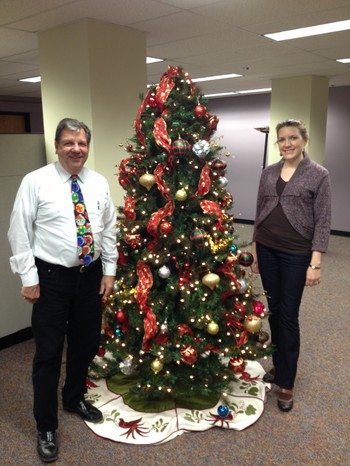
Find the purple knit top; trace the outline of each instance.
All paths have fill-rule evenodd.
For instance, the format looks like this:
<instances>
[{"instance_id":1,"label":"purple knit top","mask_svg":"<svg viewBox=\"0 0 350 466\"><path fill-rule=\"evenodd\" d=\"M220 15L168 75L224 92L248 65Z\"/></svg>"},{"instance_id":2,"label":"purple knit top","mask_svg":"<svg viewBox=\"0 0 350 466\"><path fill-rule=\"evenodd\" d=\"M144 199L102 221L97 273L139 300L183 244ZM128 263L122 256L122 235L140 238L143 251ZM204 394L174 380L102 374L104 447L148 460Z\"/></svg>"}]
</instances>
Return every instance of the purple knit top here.
<instances>
[{"instance_id":1,"label":"purple knit top","mask_svg":"<svg viewBox=\"0 0 350 466\"><path fill-rule=\"evenodd\" d=\"M264 169L261 176L258 193L256 215L253 237L254 242L257 230L261 224L278 204L280 202L285 216L296 231L305 238L312 241L312 250L326 252L328 246L331 224L331 192L329 172L322 166L313 161L305 154L303 159L299 164L293 175L286 185L281 196L277 195L276 184L281 172L283 160L269 166Z\"/></svg>"}]
</instances>

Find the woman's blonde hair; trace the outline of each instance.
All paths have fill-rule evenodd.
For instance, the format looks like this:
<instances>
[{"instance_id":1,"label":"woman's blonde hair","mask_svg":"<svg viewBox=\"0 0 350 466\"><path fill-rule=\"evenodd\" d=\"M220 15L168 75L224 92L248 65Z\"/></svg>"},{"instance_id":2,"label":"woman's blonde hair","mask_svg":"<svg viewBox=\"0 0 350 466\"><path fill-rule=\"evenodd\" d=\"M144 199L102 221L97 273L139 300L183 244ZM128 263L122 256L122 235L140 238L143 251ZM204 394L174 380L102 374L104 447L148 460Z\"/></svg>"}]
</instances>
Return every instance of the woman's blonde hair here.
<instances>
[{"instance_id":1,"label":"woman's blonde hair","mask_svg":"<svg viewBox=\"0 0 350 466\"><path fill-rule=\"evenodd\" d=\"M302 137L305 142L308 142L309 138L307 130L305 125L301 120L291 119L287 119L277 124L276 129L277 138L278 136L279 130L284 127L288 127L290 126L298 128Z\"/></svg>"}]
</instances>

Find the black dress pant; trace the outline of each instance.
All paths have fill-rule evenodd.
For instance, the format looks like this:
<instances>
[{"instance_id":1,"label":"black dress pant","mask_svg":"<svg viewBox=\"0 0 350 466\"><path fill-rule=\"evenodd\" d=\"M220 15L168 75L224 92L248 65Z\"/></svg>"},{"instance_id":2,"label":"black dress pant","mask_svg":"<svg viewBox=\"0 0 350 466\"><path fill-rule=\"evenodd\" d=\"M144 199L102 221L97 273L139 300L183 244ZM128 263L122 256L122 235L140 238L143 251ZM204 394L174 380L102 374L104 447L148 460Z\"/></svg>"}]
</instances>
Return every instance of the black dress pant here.
<instances>
[{"instance_id":1,"label":"black dress pant","mask_svg":"<svg viewBox=\"0 0 350 466\"><path fill-rule=\"evenodd\" d=\"M257 243L257 252L259 269L263 286L265 290L270 314L269 321L271 332L271 343L276 346L276 351L273 355L273 363L276 368L275 383L282 388L293 389L297 371L297 367L300 349L299 310L306 280L306 274L311 258L311 253L299 255L287 253L270 248Z\"/></svg>"},{"instance_id":2,"label":"black dress pant","mask_svg":"<svg viewBox=\"0 0 350 466\"><path fill-rule=\"evenodd\" d=\"M67 336L66 375L62 393L62 400L65 405L73 406L83 400L86 392L86 380L89 365L97 352L100 338L102 307L101 296L99 292L102 275L102 267L101 260L97 259L96 263L81 274L77 268L71 269L53 265L37 260L40 289L40 298L33 307L32 320L32 327L35 340L36 350L33 362L34 413L38 431L45 431L56 430L58 426L58 404L57 393L60 376L63 350L65 340Z\"/></svg>"}]
</instances>

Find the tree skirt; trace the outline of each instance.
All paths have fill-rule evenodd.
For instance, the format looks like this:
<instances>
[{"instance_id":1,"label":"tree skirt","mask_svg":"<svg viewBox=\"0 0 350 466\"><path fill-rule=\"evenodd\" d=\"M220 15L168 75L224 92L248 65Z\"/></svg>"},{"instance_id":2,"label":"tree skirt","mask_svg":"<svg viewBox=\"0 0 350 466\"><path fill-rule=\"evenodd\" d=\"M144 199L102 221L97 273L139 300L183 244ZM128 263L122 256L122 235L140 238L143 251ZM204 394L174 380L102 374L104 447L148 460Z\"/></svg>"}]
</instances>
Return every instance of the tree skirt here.
<instances>
[{"instance_id":1,"label":"tree skirt","mask_svg":"<svg viewBox=\"0 0 350 466\"><path fill-rule=\"evenodd\" d=\"M264 383L262 379L265 371L257 361L247 361L245 371L241 374L237 375L238 381L231 384L230 390L213 403L210 408L199 409L200 404L195 404L187 408L180 407L175 404L169 409L160 410L153 402L152 409L136 410L127 405L122 394L118 394L114 386L111 391L111 383L104 379L96 380L90 380L86 399L103 412L103 420L96 424L86 422L86 424L96 435L113 441L131 444L148 445L155 445L167 442L184 433L195 431L203 431L216 427L241 431L255 423L263 413L266 393L270 388L270 384Z\"/></svg>"}]
</instances>

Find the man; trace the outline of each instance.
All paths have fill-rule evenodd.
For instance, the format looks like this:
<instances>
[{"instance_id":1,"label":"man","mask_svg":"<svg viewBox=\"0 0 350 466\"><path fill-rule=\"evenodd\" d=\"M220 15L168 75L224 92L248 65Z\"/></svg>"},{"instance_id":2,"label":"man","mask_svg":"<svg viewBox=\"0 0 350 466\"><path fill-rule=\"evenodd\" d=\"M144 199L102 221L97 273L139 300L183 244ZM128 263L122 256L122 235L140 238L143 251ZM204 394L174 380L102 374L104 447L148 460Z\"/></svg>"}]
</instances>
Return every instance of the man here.
<instances>
[{"instance_id":1,"label":"man","mask_svg":"<svg viewBox=\"0 0 350 466\"><path fill-rule=\"evenodd\" d=\"M116 241L116 212L110 196L108 184L105 177L83 166L88 157L91 132L85 124L74 119L65 118L57 126L55 140L55 145L58 161L25 175L17 194L11 218L8 235L13 255L10 259L12 272L20 275L23 286L21 292L24 299L33 305L32 324L36 348L33 364L34 412L38 433L37 448L40 458L45 462L56 461L58 454L57 434L58 420L58 401L57 396L64 343L67 338L66 367L65 380L62 391L63 409L77 414L87 421L98 422L102 419L102 413L84 400L88 367L98 349L101 323L102 303L112 292L115 278L117 258Z\"/></svg>"}]
</instances>

